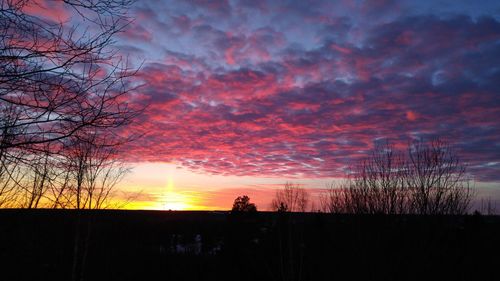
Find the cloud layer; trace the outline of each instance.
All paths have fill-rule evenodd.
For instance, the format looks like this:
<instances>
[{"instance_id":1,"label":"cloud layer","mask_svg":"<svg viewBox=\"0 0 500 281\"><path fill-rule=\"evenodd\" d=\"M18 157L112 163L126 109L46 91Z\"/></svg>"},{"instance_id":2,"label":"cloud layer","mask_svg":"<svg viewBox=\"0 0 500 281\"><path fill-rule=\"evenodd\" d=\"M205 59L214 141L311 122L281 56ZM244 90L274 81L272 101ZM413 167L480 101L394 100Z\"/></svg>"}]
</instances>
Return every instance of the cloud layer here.
<instances>
[{"instance_id":1,"label":"cloud layer","mask_svg":"<svg viewBox=\"0 0 500 281\"><path fill-rule=\"evenodd\" d=\"M414 4L397 1L293 1L289 3L274 1L196 1L181 2L139 1L131 11L135 21L118 40L119 50L144 65L135 80L144 85L137 94L137 100L150 107L132 129L146 135L130 148L130 158L142 161L174 162L191 169L215 174L322 177L341 176L346 166L367 153L380 138L388 138L398 144L404 144L411 138L440 136L453 142L475 176L481 180L500 180L500 32L499 5L485 1L481 8L474 9L453 1L455 5L431 6L434 2Z\"/></svg>"}]
</instances>

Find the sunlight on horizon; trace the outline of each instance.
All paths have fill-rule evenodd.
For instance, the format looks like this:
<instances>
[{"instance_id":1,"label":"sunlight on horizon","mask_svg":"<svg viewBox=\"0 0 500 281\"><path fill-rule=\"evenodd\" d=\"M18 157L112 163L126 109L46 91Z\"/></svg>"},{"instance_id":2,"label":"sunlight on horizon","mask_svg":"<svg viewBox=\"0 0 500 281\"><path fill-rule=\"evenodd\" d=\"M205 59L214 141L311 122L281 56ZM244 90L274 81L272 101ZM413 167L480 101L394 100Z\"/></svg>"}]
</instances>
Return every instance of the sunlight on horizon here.
<instances>
[{"instance_id":1,"label":"sunlight on horizon","mask_svg":"<svg viewBox=\"0 0 500 281\"><path fill-rule=\"evenodd\" d=\"M124 206L124 209L143 210L229 210L235 198L241 195L248 195L257 206L259 210L267 210L277 187L281 188L285 182L292 182L303 186L312 192L326 188L328 184L341 179L329 178L312 179L308 178L281 178L213 175L190 171L173 163L165 163L154 162L150 163L132 163L133 170L118 188L126 193L138 193L139 195ZM484 198L496 198L500 195L495 183L477 183L476 186Z\"/></svg>"},{"instance_id":2,"label":"sunlight on horizon","mask_svg":"<svg viewBox=\"0 0 500 281\"><path fill-rule=\"evenodd\" d=\"M181 193L174 191L174 183L173 176L169 175L168 177L166 190L159 195L157 202L160 206L161 204L161 209L166 210L185 210L196 209L195 203L193 199Z\"/></svg>"},{"instance_id":3,"label":"sunlight on horizon","mask_svg":"<svg viewBox=\"0 0 500 281\"><path fill-rule=\"evenodd\" d=\"M323 188L334 179L330 178L315 179L305 178L267 177L238 176L216 175L200 172L191 171L173 163L149 162L151 163L131 163L133 170L119 187L122 191L133 193L141 193L137 198L126 205L124 209L165 210L226 210L230 209L235 198L241 195L249 195L253 203L257 203L259 210L265 210L269 208L269 203L274 195L276 188L280 188L285 182L293 182L308 188Z\"/></svg>"}]
</instances>

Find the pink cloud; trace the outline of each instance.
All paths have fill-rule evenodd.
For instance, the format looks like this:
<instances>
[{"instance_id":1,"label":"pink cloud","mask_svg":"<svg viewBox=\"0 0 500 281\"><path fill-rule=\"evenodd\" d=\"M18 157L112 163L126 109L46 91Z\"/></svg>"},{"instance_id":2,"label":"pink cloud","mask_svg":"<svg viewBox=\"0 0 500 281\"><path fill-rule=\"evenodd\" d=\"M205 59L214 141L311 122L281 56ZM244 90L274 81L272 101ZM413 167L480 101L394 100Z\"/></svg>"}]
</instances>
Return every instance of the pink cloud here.
<instances>
[{"instance_id":1,"label":"pink cloud","mask_svg":"<svg viewBox=\"0 0 500 281\"><path fill-rule=\"evenodd\" d=\"M27 2L29 3L23 7L23 11L31 15L44 18L44 19L59 23L60 22L66 22L70 18L71 14L68 7L61 1L36 0Z\"/></svg>"}]
</instances>

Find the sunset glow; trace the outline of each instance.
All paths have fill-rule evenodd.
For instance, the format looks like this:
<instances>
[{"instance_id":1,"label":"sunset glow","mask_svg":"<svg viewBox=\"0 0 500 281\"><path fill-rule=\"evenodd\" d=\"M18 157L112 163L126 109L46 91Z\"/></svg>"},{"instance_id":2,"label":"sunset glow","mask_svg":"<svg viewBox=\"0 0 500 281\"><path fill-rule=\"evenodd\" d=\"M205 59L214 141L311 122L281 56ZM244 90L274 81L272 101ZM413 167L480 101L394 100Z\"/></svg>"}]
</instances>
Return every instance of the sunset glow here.
<instances>
[{"instance_id":1,"label":"sunset glow","mask_svg":"<svg viewBox=\"0 0 500 281\"><path fill-rule=\"evenodd\" d=\"M349 165L366 156L376 144L388 140L400 147L415 139L441 137L451 141L466 164L475 185L488 191L480 193L500 199L500 189L496 188L500 179L500 100L498 90L500 86L500 22L498 1L481 1L480 5L470 1L393 1L150 1L136 1L130 11L131 24L116 37L116 51L134 67L141 68L130 84L139 86L130 101L148 108L127 130L144 136L127 146L126 161L136 168L119 187L124 195L136 198L127 207L167 210L228 209L236 196L249 193L259 208L267 208L275 190L287 182L296 182L313 191L323 188L334 180L343 178ZM60 12L61 6L53 4L55 14L32 6L28 12L57 21L73 11Z\"/></svg>"},{"instance_id":2,"label":"sunset glow","mask_svg":"<svg viewBox=\"0 0 500 281\"><path fill-rule=\"evenodd\" d=\"M174 183L172 177L169 177L166 189L163 193L158 196L158 202L162 205L161 209L168 210L184 210L197 209L195 203L193 199L181 193L174 191Z\"/></svg>"}]
</instances>

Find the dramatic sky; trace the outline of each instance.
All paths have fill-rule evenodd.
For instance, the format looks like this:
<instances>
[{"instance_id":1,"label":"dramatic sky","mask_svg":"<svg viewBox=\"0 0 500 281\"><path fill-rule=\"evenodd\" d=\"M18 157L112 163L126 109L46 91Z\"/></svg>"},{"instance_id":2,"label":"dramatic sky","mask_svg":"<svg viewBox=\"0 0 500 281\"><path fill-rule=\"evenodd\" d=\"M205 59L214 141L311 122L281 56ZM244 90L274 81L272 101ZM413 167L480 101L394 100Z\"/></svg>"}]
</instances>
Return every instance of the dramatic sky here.
<instances>
[{"instance_id":1,"label":"dramatic sky","mask_svg":"<svg viewBox=\"0 0 500 281\"><path fill-rule=\"evenodd\" d=\"M287 181L298 182L313 191L342 176L345 168L357 158L366 154L376 142L386 138L399 145L415 138L429 139L438 136L453 142L485 196L500 197L498 186L500 177L500 1L384 1L262 1L258 0L238 1L141 1L134 4L130 12L133 22L115 41L120 53L128 56L134 65L142 65L136 81L143 84L136 96L150 107L131 129L146 134L127 151L135 169L121 187L128 192L142 191L132 207L168 209L185 208L212 209L228 208L236 196L247 193L263 209L267 208L274 189Z\"/></svg>"}]
</instances>

